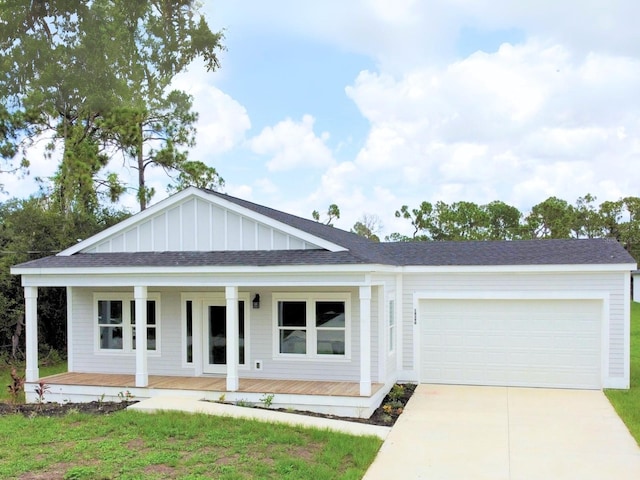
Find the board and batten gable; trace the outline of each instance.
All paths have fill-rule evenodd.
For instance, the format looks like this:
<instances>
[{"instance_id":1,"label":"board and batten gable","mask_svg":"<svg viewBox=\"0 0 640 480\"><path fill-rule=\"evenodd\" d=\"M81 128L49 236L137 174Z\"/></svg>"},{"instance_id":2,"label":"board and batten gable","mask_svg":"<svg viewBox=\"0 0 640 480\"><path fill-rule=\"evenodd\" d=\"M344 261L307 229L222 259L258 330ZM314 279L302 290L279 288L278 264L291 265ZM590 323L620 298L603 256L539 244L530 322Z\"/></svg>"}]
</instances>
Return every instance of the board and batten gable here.
<instances>
[{"instance_id":1,"label":"board and batten gable","mask_svg":"<svg viewBox=\"0 0 640 480\"><path fill-rule=\"evenodd\" d=\"M141 252L186 251L265 250L284 250L317 249L321 247L282 230L197 197L192 197L133 224L124 230L115 232L82 252L87 253Z\"/></svg>"},{"instance_id":2,"label":"board and batten gable","mask_svg":"<svg viewBox=\"0 0 640 480\"><path fill-rule=\"evenodd\" d=\"M496 273L463 272L449 273L445 272L407 273L403 274L402 293L403 297L402 308L403 328L402 343L403 357L401 379L413 381L418 380L419 368L415 363L416 351L419 347L417 321L414 310L422 293L430 291L429 298L436 298L439 293L444 298L477 298L479 292L498 292L507 298L511 295L534 296L540 298L568 297L601 299L605 296L609 311L604 312L605 322L603 326L606 342L603 348L606 354L603 367L603 388L629 388L624 386L628 379L628 342L629 330L628 305L630 301L629 273L619 272L558 272L514 272Z\"/></svg>"}]
</instances>

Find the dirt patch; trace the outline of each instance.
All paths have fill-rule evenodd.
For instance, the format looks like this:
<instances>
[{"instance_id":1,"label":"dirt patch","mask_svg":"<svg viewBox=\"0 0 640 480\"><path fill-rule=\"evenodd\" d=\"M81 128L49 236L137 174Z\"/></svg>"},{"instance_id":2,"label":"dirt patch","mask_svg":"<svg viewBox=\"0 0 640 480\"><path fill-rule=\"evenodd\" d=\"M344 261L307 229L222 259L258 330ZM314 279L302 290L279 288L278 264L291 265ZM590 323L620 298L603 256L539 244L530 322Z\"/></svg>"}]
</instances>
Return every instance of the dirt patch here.
<instances>
[{"instance_id":1,"label":"dirt patch","mask_svg":"<svg viewBox=\"0 0 640 480\"><path fill-rule=\"evenodd\" d=\"M58 463L46 467L46 469L41 471L34 471L26 472L18 477L16 478L22 480L46 480L63 479L67 471L75 465L68 463Z\"/></svg>"},{"instance_id":2,"label":"dirt patch","mask_svg":"<svg viewBox=\"0 0 640 480\"><path fill-rule=\"evenodd\" d=\"M176 468L165 465L159 465L152 465L145 467L144 472L145 476L160 476L160 478L175 478Z\"/></svg>"}]
</instances>

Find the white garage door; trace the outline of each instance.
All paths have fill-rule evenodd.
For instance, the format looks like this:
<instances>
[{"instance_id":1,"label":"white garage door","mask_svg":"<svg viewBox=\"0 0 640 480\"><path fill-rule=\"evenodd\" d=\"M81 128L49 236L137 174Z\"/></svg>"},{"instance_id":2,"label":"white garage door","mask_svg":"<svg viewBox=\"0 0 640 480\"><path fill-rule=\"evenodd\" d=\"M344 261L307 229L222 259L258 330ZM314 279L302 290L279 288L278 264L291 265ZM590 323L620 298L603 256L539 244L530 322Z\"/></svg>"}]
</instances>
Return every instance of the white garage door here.
<instances>
[{"instance_id":1,"label":"white garage door","mask_svg":"<svg viewBox=\"0 0 640 480\"><path fill-rule=\"evenodd\" d=\"M423 383L579 388L601 388L601 302L589 300L421 300L419 308L421 337L420 358L420 378Z\"/></svg>"}]
</instances>

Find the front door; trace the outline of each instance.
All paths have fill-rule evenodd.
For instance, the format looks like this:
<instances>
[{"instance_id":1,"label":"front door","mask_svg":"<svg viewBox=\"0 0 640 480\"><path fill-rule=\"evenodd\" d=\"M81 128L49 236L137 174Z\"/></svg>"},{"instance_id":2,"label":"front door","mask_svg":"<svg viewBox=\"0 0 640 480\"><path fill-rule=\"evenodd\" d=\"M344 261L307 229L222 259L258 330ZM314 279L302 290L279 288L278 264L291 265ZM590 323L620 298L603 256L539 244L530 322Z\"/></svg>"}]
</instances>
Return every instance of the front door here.
<instances>
[{"instance_id":1,"label":"front door","mask_svg":"<svg viewBox=\"0 0 640 480\"><path fill-rule=\"evenodd\" d=\"M226 305L215 303L205 303L204 316L204 358L203 373L226 373L227 354L226 323ZM239 365L245 365L244 332L244 301L238 301L238 326L239 336L238 341L239 351L238 353Z\"/></svg>"}]
</instances>

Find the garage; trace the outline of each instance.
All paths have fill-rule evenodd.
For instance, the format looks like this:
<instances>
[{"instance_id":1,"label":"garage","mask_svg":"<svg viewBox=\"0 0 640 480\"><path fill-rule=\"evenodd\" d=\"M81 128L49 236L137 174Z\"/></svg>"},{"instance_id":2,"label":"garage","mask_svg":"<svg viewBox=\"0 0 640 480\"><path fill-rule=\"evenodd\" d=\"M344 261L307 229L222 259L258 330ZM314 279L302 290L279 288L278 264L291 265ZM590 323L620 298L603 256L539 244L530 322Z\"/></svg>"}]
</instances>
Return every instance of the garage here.
<instances>
[{"instance_id":1,"label":"garage","mask_svg":"<svg viewBox=\"0 0 640 480\"><path fill-rule=\"evenodd\" d=\"M418 310L420 382L426 383L597 389L602 388L601 362L603 300L497 299L427 299L419 301Z\"/></svg>"}]
</instances>

